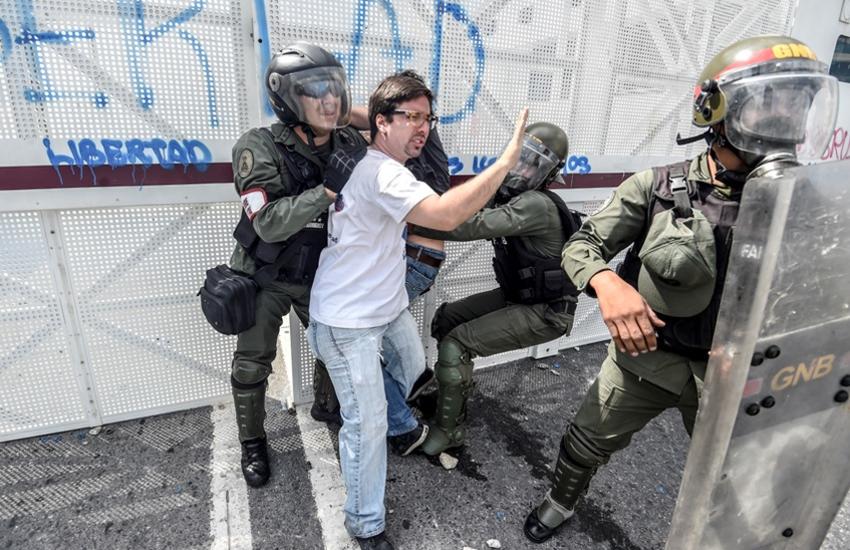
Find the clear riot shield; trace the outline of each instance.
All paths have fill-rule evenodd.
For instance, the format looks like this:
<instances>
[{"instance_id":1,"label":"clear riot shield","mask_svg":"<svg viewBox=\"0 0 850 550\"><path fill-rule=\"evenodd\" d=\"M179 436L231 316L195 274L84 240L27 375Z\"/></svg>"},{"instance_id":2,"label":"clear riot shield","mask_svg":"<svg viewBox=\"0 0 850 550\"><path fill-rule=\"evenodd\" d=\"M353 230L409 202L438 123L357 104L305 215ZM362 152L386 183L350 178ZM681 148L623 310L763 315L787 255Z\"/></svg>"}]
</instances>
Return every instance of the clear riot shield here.
<instances>
[{"instance_id":1,"label":"clear riot shield","mask_svg":"<svg viewBox=\"0 0 850 550\"><path fill-rule=\"evenodd\" d=\"M818 549L850 486L850 214L850 161L795 168L781 178L748 181L737 222L727 278L697 421L666 548L672 550Z\"/></svg>"}]
</instances>

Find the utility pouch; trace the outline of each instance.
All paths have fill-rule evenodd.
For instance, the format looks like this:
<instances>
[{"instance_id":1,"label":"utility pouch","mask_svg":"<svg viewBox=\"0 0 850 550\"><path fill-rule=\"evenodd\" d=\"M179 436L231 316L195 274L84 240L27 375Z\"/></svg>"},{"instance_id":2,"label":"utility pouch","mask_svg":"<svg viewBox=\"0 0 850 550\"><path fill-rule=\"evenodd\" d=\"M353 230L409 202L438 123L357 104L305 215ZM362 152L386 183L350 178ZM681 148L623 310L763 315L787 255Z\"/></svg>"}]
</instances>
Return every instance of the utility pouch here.
<instances>
[{"instance_id":1,"label":"utility pouch","mask_svg":"<svg viewBox=\"0 0 850 550\"><path fill-rule=\"evenodd\" d=\"M258 284L251 278L240 274L226 265L220 265L207 270L205 282L197 294L201 297L201 304L202 310L207 320L213 328L224 334L231 335L237 334L251 328L256 322L255 302Z\"/></svg>"}]
</instances>

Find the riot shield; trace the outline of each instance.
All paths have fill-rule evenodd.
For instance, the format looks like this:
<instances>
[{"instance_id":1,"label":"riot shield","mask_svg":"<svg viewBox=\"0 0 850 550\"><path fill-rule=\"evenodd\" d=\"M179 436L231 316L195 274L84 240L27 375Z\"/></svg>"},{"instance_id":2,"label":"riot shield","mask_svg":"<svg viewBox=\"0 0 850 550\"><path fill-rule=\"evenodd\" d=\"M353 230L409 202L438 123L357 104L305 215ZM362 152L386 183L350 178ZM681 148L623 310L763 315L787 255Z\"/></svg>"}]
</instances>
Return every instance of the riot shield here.
<instances>
[{"instance_id":1,"label":"riot shield","mask_svg":"<svg viewBox=\"0 0 850 550\"><path fill-rule=\"evenodd\" d=\"M666 548L670 550L789 549L818 549L850 485L850 280L850 161L794 168L778 179L759 179L747 182L738 217L721 307L693 438Z\"/></svg>"}]
</instances>

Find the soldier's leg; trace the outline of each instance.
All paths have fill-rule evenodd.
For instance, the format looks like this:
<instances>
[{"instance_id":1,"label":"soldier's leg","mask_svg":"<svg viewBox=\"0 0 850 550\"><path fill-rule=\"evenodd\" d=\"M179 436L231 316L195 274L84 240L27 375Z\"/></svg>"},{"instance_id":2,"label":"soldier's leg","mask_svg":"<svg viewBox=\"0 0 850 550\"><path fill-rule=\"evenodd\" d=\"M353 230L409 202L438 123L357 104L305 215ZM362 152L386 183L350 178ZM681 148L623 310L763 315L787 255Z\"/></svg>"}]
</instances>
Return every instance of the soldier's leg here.
<instances>
[{"instance_id":1,"label":"soldier's leg","mask_svg":"<svg viewBox=\"0 0 850 550\"><path fill-rule=\"evenodd\" d=\"M240 442L242 446L242 470L247 483L252 486L260 486L266 483L270 474L266 446L266 436L263 425L265 417L265 396L268 376L271 372L271 365L276 353L277 339L283 316L289 312L290 297L275 284L257 292L256 305L256 322L254 326L238 335L232 364L231 379Z\"/></svg>"},{"instance_id":2,"label":"soldier's leg","mask_svg":"<svg viewBox=\"0 0 850 550\"><path fill-rule=\"evenodd\" d=\"M692 436L694 426L698 409L700 394L700 384L693 377L685 387L678 403L677 407L681 414L683 422L689 436Z\"/></svg>"},{"instance_id":3,"label":"soldier's leg","mask_svg":"<svg viewBox=\"0 0 850 550\"><path fill-rule=\"evenodd\" d=\"M620 369L609 355L604 362L596 380L588 391L575 418L567 430L561 442L552 486L545 496L541 504L530 513L525 522L524 531L528 539L537 544L549 539L560 525L572 516L574 508L579 498L586 490L597 468L607 462L613 453L626 447L630 442L633 434L640 430L653 418L668 408L677 406L680 397L645 381L627 371Z\"/></svg>"},{"instance_id":4,"label":"soldier's leg","mask_svg":"<svg viewBox=\"0 0 850 550\"><path fill-rule=\"evenodd\" d=\"M316 357L314 361L313 382L314 400L310 411L311 417L320 422L330 423L341 425L341 421L339 402L330 377L324 363ZM293 296L292 308L304 328L309 325L309 289L306 293Z\"/></svg>"},{"instance_id":5,"label":"soldier's leg","mask_svg":"<svg viewBox=\"0 0 850 550\"><path fill-rule=\"evenodd\" d=\"M472 387L472 375L473 365L470 354L459 341L449 335L460 325L504 307L506 304L503 293L498 289L473 295L453 303L443 303L436 312L431 324L432 336L438 340L438 360L435 368L438 385L438 393L436 411L428 438L422 447L424 452L430 455L435 455L450 447L460 446L464 439L462 418L465 413L465 404Z\"/></svg>"},{"instance_id":6,"label":"soldier's leg","mask_svg":"<svg viewBox=\"0 0 850 550\"><path fill-rule=\"evenodd\" d=\"M440 342L436 376L439 384L437 412L431 431L423 447L423 451L433 456L448 448L463 444L465 433L464 425L467 401L472 389L472 358L476 356L486 356L550 341L566 333L571 323L571 317L553 314L546 304L533 305L505 304L502 300L503 307L488 311L483 307L449 310L450 322L445 322L444 326L450 326L459 320L469 317L469 312L473 311L481 314L455 326Z\"/></svg>"}]
</instances>

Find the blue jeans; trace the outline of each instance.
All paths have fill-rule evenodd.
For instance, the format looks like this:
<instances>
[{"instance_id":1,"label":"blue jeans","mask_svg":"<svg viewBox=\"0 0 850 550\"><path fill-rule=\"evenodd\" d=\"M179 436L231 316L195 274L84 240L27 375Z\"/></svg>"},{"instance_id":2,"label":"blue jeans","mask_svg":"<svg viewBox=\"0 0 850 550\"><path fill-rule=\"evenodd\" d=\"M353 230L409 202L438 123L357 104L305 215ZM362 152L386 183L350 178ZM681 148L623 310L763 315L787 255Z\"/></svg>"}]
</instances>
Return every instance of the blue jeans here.
<instances>
[{"instance_id":1,"label":"blue jeans","mask_svg":"<svg viewBox=\"0 0 850 550\"><path fill-rule=\"evenodd\" d=\"M391 350L394 354L394 361L388 361L385 369L404 396L408 394L413 384L424 369L425 357L416 323L409 311L405 310L389 324L373 328L353 329L334 327L311 321L307 331L307 338L314 355L324 362L339 400L343 425L339 432L339 451L342 475L347 493L344 509L346 527L352 536L364 538L378 534L385 529L385 512L384 499L386 476L387 403L379 354Z\"/></svg>"},{"instance_id":2,"label":"blue jeans","mask_svg":"<svg viewBox=\"0 0 850 550\"><path fill-rule=\"evenodd\" d=\"M388 404L388 436L394 436L406 433L417 427L417 421L406 401L407 394L384 369L385 394ZM439 271L438 267L431 266L411 257L407 256L407 271L405 284L409 299L411 303L432 286ZM419 248L422 253L441 260L445 260L445 252L419 245L408 243L408 246ZM393 349L385 347L383 353L384 362L388 365L398 359Z\"/></svg>"}]
</instances>

